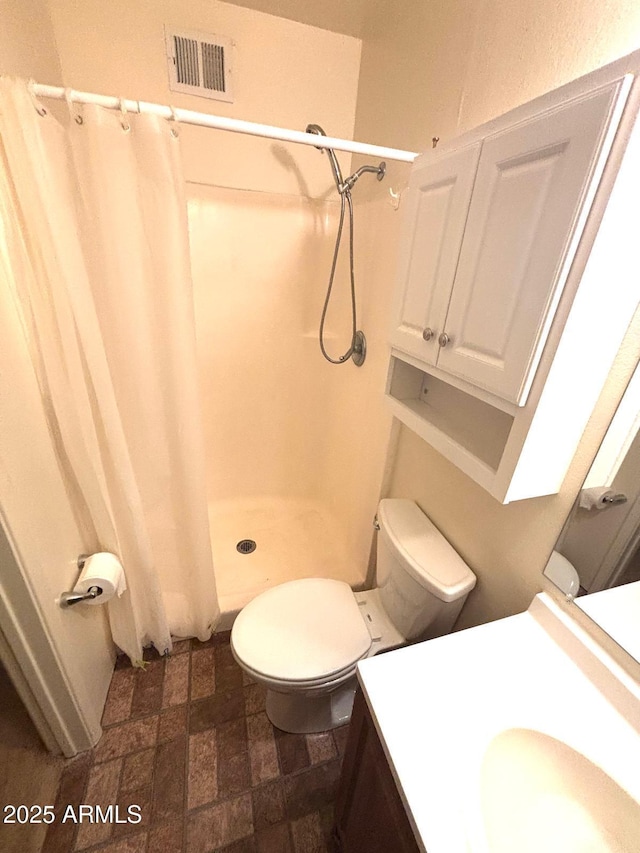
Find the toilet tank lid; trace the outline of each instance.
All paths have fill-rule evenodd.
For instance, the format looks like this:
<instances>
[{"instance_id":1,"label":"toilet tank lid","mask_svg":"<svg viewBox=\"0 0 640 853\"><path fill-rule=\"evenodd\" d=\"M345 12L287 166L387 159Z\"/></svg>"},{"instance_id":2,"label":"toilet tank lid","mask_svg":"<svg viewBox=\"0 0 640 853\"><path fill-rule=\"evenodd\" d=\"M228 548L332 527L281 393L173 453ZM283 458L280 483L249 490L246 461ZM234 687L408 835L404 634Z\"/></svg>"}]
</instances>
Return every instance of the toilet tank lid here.
<instances>
[{"instance_id":1,"label":"toilet tank lid","mask_svg":"<svg viewBox=\"0 0 640 853\"><path fill-rule=\"evenodd\" d=\"M381 533L387 537L392 547L398 551L410 573L416 581L442 601L453 601L468 593L475 586L476 577L469 567L413 500L402 499L384 499L379 503L378 516Z\"/></svg>"}]
</instances>

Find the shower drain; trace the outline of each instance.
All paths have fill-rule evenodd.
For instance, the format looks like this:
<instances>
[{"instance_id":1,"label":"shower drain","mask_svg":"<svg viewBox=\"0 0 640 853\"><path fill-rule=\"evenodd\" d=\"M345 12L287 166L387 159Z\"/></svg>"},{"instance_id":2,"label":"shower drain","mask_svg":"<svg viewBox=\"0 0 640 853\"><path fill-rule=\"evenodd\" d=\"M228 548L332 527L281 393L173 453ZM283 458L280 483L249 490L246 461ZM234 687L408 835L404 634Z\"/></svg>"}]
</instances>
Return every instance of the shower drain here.
<instances>
[{"instance_id":1,"label":"shower drain","mask_svg":"<svg viewBox=\"0 0 640 853\"><path fill-rule=\"evenodd\" d=\"M243 539L238 542L236 546L237 551L243 554L247 554L251 553L256 550L257 545L255 541L251 539Z\"/></svg>"}]
</instances>

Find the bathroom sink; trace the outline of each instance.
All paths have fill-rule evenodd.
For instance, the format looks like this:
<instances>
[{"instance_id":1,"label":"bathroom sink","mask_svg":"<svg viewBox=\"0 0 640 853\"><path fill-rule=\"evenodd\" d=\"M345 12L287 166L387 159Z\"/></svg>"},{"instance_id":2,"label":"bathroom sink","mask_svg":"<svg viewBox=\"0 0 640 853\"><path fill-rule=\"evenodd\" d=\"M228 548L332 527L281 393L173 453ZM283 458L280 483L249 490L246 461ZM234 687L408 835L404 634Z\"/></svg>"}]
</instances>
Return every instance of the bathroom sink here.
<instances>
[{"instance_id":1,"label":"bathroom sink","mask_svg":"<svg viewBox=\"0 0 640 853\"><path fill-rule=\"evenodd\" d=\"M490 743L484 755L481 770L481 804L485 835L490 853L607 853L637 853L640 849L640 805L607 774L583 755L564 743L546 734L529 729L513 728L500 733Z\"/></svg>"}]
</instances>

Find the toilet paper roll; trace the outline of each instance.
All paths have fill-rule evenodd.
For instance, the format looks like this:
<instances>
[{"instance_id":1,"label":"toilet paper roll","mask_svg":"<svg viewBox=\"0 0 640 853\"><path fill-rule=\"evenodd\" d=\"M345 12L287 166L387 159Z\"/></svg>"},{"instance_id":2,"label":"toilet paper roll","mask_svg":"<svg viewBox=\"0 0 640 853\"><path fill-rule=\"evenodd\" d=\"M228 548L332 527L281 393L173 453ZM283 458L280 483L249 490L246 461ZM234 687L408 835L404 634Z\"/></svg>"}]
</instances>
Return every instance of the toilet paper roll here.
<instances>
[{"instance_id":1,"label":"toilet paper roll","mask_svg":"<svg viewBox=\"0 0 640 853\"><path fill-rule=\"evenodd\" d=\"M91 555L86 559L80 576L74 588L74 592L85 593L93 586L99 587L103 591L96 599L88 599L85 603L91 605L100 605L107 602L116 595L120 597L126 589L126 581L123 568L118 558L113 554L106 552L101 552Z\"/></svg>"},{"instance_id":2,"label":"toilet paper roll","mask_svg":"<svg viewBox=\"0 0 640 853\"><path fill-rule=\"evenodd\" d=\"M579 505L581 508L589 510L606 508L609 504L605 500L605 498L611 498L614 494L613 490L602 487L593 487L595 488L584 489L580 492Z\"/></svg>"}]
</instances>

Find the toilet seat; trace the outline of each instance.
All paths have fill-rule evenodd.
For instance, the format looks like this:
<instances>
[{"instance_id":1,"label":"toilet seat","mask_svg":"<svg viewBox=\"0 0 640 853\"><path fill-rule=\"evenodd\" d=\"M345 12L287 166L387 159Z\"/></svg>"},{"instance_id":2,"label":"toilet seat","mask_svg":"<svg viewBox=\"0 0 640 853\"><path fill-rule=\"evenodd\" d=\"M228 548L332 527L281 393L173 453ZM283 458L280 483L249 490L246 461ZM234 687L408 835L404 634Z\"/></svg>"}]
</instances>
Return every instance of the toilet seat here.
<instances>
[{"instance_id":1,"label":"toilet seat","mask_svg":"<svg viewBox=\"0 0 640 853\"><path fill-rule=\"evenodd\" d=\"M342 581L319 578L310 578L288 582L272 588L253 599L241 612L234 622L231 638L232 650L238 661L253 677L267 681L274 687L295 687L302 690L328 686L329 682L338 685L354 674L357 661L366 656L371 646L372 640L350 587Z\"/></svg>"},{"instance_id":2,"label":"toilet seat","mask_svg":"<svg viewBox=\"0 0 640 853\"><path fill-rule=\"evenodd\" d=\"M357 661L348 668L335 675L322 678L305 681L280 680L269 677L248 667L243 661L242 665L246 673L256 681L271 690L283 692L300 692L304 693L325 692L338 687L353 677L356 671Z\"/></svg>"}]
</instances>

